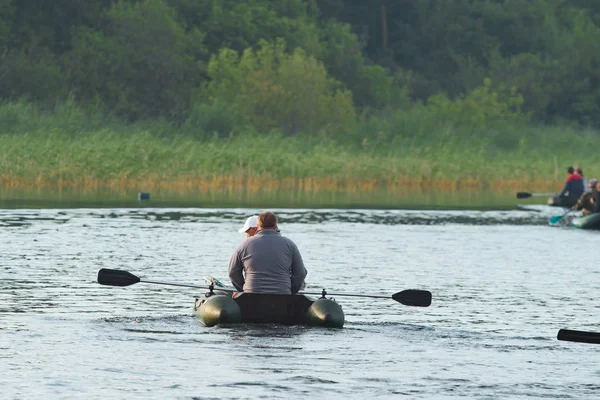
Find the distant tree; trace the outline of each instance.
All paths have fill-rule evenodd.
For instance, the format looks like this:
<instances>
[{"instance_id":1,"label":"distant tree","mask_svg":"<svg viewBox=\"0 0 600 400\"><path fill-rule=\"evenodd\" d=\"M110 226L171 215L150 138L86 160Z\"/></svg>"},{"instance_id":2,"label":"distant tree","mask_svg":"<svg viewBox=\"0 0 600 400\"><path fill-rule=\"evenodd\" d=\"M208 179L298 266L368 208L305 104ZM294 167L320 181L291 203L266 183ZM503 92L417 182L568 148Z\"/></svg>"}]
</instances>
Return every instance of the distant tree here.
<instances>
[{"instance_id":1,"label":"distant tree","mask_svg":"<svg viewBox=\"0 0 600 400\"><path fill-rule=\"evenodd\" d=\"M0 100L13 101L19 99L35 102L51 107L55 106L59 102L65 100L68 93L67 88L67 78L61 68L60 64L54 54L45 48L25 48L21 50L9 50L0 55Z\"/></svg>"},{"instance_id":2,"label":"distant tree","mask_svg":"<svg viewBox=\"0 0 600 400\"><path fill-rule=\"evenodd\" d=\"M204 52L202 44L203 36L197 29L186 30L177 22L175 10L161 0L145 0L135 3L122 2L114 4L106 14L107 25L103 32L81 26L77 31L73 41L73 50L68 56L65 63L71 76L72 89L82 101L99 102L118 114L131 120L163 116L173 119L181 118L187 111L194 88L199 86L203 79L202 66L197 61Z\"/></svg>"},{"instance_id":3,"label":"distant tree","mask_svg":"<svg viewBox=\"0 0 600 400\"><path fill-rule=\"evenodd\" d=\"M12 25L15 11L11 0L0 0L0 49L4 49L8 48L11 30Z\"/></svg>"},{"instance_id":4,"label":"distant tree","mask_svg":"<svg viewBox=\"0 0 600 400\"><path fill-rule=\"evenodd\" d=\"M355 117L351 93L340 88L340 84L328 76L323 64L298 47L290 54L285 53L285 42L279 39L275 44L261 41L259 50L246 49L241 57L234 50L224 49L210 60L208 71L212 79L208 85L207 93L212 101L222 101L232 105L243 114L245 119L260 132L267 132L273 129L282 130L290 134L301 132L324 132L329 133L336 132L354 121Z\"/></svg>"},{"instance_id":5,"label":"distant tree","mask_svg":"<svg viewBox=\"0 0 600 400\"><path fill-rule=\"evenodd\" d=\"M381 109L388 107L406 107L410 102L408 90L402 75L393 73L386 69L369 61L364 57L362 47L357 36L350 31L349 25L331 21L325 24L322 29L321 38L323 45L323 51L320 57L332 76L343 83L352 92L356 105L361 108Z\"/></svg>"},{"instance_id":6,"label":"distant tree","mask_svg":"<svg viewBox=\"0 0 600 400\"><path fill-rule=\"evenodd\" d=\"M177 10L187 29L194 27L205 33L205 44L210 54L216 53L222 48L228 48L240 52L249 47L256 47L261 39L268 40L283 38L291 48L301 47L311 55L320 50L316 15L318 10L312 0L253 0L239 1L217 0L168 0Z\"/></svg>"},{"instance_id":7,"label":"distant tree","mask_svg":"<svg viewBox=\"0 0 600 400\"><path fill-rule=\"evenodd\" d=\"M13 1L14 15L12 27L12 35L11 48L19 49L25 46L32 47L46 47L59 56L70 49L73 36L73 28L80 26L86 26L94 28L99 27L103 22L103 12L118 0L17 0ZM2 2L7 0L0 0L0 10Z\"/></svg>"}]
</instances>

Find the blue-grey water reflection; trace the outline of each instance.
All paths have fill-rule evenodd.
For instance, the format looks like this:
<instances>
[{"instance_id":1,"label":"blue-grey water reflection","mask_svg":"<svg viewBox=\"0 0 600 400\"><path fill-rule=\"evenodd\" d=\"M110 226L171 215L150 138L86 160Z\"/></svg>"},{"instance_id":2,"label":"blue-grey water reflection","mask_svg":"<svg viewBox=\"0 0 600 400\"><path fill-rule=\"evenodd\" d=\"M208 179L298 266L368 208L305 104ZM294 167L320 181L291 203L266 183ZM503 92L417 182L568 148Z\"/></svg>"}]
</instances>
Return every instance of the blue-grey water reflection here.
<instances>
[{"instance_id":1,"label":"blue-grey water reflection","mask_svg":"<svg viewBox=\"0 0 600 400\"><path fill-rule=\"evenodd\" d=\"M282 231L299 245L308 269L307 289L387 295L410 287L430 290L434 297L430 308L411 308L389 300L343 297L336 298L346 312L347 324L341 331L301 327L247 325L206 328L190 314L196 290L140 283L126 288L100 286L94 281L100 267L126 269L147 279L201 283L205 274L225 280L228 257L244 236L236 232L245 218L259 209L0 209L0 354L2 398L180 398L390 398L401 395L410 398L595 398L599 389L598 346L556 341L559 327L598 331L597 294L600 288L596 251L600 233L547 226L547 217L558 212L543 207L530 211L277 210Z\"/></svg>"}]
</instances>

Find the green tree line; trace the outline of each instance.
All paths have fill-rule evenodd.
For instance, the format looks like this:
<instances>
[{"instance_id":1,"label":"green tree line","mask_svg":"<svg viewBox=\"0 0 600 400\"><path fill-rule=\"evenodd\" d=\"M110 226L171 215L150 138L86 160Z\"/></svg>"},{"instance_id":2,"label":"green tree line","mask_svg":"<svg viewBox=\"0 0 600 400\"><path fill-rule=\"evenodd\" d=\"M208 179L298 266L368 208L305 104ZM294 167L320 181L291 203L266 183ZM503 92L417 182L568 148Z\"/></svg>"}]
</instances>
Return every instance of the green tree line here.
<instances>
[{"instance_id":1,"label":"green tree line","mask_svg":"<svg viewBox=\"0 0 600 400\"><path fill-rule=\"evenodd\" d=\"M436 121L435 130L460 128L467 135L494 122L530 121L545 123L564 123L598 127L600 123L600 2L588 0L296 0L0 0L0 67L0 99L4 104L26 102L49 112L66 104L129 122L159 120L178 126L180 131L199 137L228 136L247 130L260 133L281 132L290 135L306 133L337 137L344 135L390 141L411 117ZM414 136L430 134L429 124L410 134Z\"/></svg>"}]
</instances>

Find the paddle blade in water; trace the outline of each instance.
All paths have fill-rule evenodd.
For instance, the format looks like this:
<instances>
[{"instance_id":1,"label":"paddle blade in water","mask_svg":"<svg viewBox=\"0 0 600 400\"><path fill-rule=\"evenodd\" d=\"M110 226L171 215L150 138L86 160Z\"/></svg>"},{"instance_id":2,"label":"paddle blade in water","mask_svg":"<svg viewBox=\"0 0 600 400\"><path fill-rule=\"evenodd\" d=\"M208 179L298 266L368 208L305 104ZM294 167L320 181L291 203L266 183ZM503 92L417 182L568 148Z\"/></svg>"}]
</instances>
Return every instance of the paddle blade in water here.
<instances>
[{"instance_id":1,"label":"paddle blade in water","mask_svg":"<svg viewBox=\"0 0 600 400\"><path fill-rule=\"evenodd\" d=\"M592 332L579 331L564 329L560 329L557 336L557 340L566 341L586 343L600 344L600 333Z\"/></svg>"},{"instance_id":2,"label":"paddle blade in water","mask_svg":"<svg viewBox=\"0 0 600 400\"><path fill-rule=\"evenodd\" d=\"M562 215L558 216L554 216L549 218L549 222L550 224L554 224L558 223L562 219Z\"/></svg>"},{"instance_id":3,"label":"paddle blade in water","mask_svg":"<svg viewBox=\"0 0 600 400\"><path fill-rule=\"evenodd\" d=\"M402 304L410 306L427 307L431 304L432 298L431 292L423 290L410 289L399 292L392 295L392 299L393 299Z\"/></svg>"},{"instance_id":4,"label":"paddle blade in water","mask_svg":"<svg viewBox=\"0 0 600 400\"><path fill-rule=\"evenodd\" d=\"M140 282L140 278L126 271L119 270L107 269L104 268L99 270L98 275L98 283L103 285L118 286L128 286Z\"/></svg>"},{"instance_id":5,"label":"paddle blade in water","mask_svg":"<svg viewBox=\"0 0 600 400\"><path fill-rule=\"evenodd\" d=\"M573 210L568 210L567 212L562 215L558 215L550 217L549 219L549 223L550 225L554 225L560 222L563 218L564 217L572 211Z\"/></svg>"}]
</instances>

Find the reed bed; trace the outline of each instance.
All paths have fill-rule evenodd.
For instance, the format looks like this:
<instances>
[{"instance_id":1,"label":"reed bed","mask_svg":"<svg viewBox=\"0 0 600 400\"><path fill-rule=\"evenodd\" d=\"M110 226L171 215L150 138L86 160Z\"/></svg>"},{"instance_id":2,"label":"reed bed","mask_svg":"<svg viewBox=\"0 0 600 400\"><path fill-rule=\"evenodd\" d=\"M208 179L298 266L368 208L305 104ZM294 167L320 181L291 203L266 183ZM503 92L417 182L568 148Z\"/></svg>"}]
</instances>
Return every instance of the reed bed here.
<instances>
[{"instance_id":1,"label":"reed bed","mask_svg":"<svg viewBox=\"0 0 600 400\"><path fill-rule=\"evenodd\" d=\"M237 191L242 188L249 193L285 190L299 191L366 192L384 189L390 192L421 189L446 191L489 190L555 190L560 188L568 165L582 165L588 177L600 176L597 144L600 137L597 131L571 128L509 125L474 131L436 128L421 115L406 115L397 123L378 127L377 135L365 136L366 125L358 124L340 137L326 137L318 134L290 136L273 133L263 135L250 131L225 138L197 139L205 136L182 130L165 122L125 124L100 115L86 113L67 104L47 115L25 102L0 105L0 186L7 188L63 188L125 190L137 188L171 190Z\"/></svg>"},{"instance_id":2,"label":"reed bed","mask_svg":"<svg viewBox=\"0 0 600 400\"><path fill-rule=\"evenodd\" d=\"M309 149L302 149L302 138L259 137L199 142L191 138L161 139L144 132L123 136L108 132L100 132L83 137L71 138L60 134L36 135L1 135L0 182L3 187L73 187L94 190L105 188L112 190L143 187L148 189L183 190L209 190L245 188L249 192L288 189L304 191L369 191L382 186L389 191L401 191L410 188L421 188L445 190L460 190L485 188L493 190L517 189L526 187L532 190L543 190L553 188L562 180L562 171L555 173L555 159L536 154L502 154L492 159L466 148L431 152L415 147L382 154L372 150L367 152L340 145L315 145ZM582 160L581 165L599 167L594 160Z\"/></svg>"}]
</instances>

